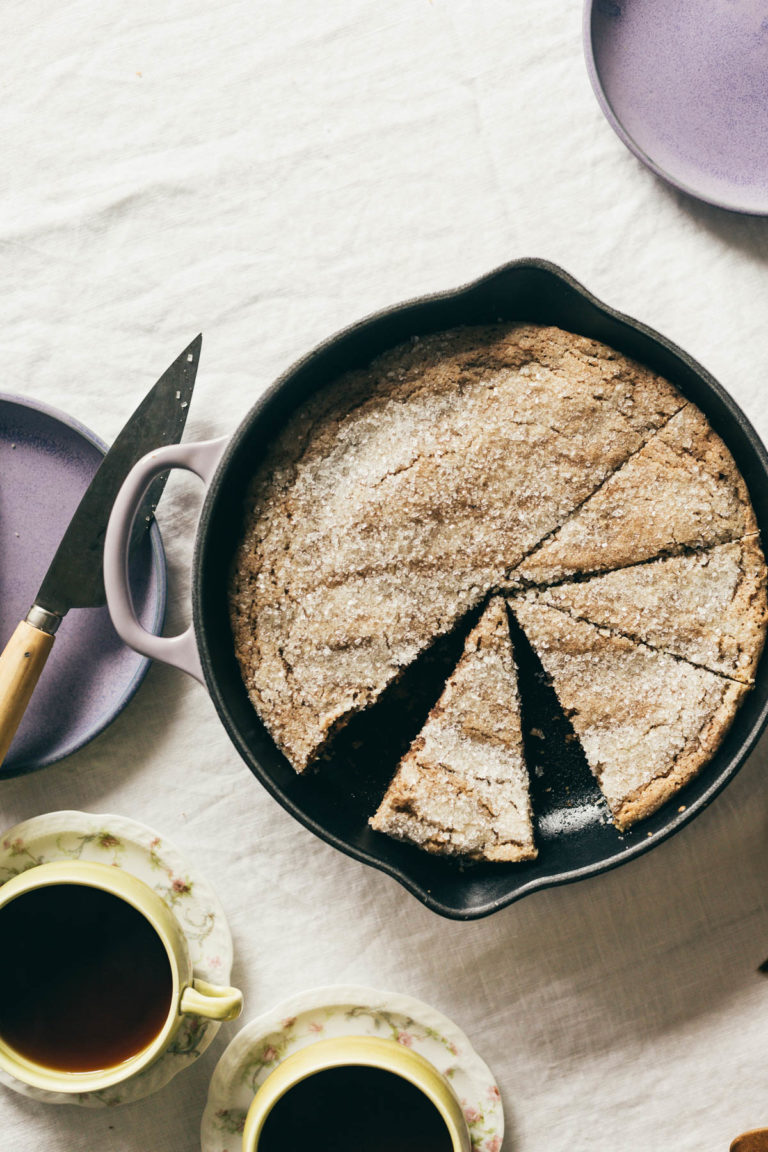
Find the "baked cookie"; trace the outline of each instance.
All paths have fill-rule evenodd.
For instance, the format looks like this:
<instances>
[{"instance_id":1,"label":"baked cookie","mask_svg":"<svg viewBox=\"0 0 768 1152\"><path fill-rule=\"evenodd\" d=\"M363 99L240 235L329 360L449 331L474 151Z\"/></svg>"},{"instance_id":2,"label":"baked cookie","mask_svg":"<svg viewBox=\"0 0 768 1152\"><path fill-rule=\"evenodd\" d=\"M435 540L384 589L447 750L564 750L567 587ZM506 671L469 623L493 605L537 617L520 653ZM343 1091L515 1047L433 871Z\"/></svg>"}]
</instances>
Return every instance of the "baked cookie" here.
<instances>
[{"instance_id":1,"label":"baked cookie","mask_svg":"<svg viewBox=\"0 0 768 1152\"><path fill-rule=\"evenodd\" d=\"M658 559L578 581L553 586L536 593L539 602L569 612L572 616L619 632L725 676L751 685L763 647L768 613L766 601L766 565L757 535L692 553Z\"/></svg>"},{"instance_id":2,"label":"baked cookie","mask_svg":"<svg viewBox=\"0 0 768 1152\"><path fill-rule=\"evenodd\" d=\"M748 688L739 683L622 636L577 619L542 602L537 594L511 600L510 606L542 664L582 746L590 768L606 798L616 826L623 830L655 811L699 772L718 747Z\"/></svg>"},{"instance_id":3,"label":"baked cookie","mask_svg":"<svg viewBox=\"0 0 768 1152\"><path fill-rule=\"evenodd\" d=\"M684 400L671 384L597 341L533 324L500 324L435 334L389 351L369 366L331 383L294 413L264 460L257 463L244 515L243 538L234 558L230 586L230 608L236 655L253 705L279 747L301 772L353 713L365 708L437 637L448 632L544 538L555 529L682 408Z\"/></svg>"},{"instance_id":4,"label":"baked cookie","mask_svg":"<svg viewBox=\"0 0 768 1152\"><path fill-rule=\"evenodd\" d=\"M431 852L495 861L519 861L535 858L528 777L523 750L517 678L504 599L494 597L467 639L461 659L421 731L402 761L377 812L370 822L374 829L413 843Z\"/></svg>"},{"instance_id":5,"label":"baked cookie","mask_svg":"<svg viewBox=\"0 0 768 1152\"><path fill-rule=\"evenodd\" d=\"M702 548L737 539L758 529L746 486L728 450L699 410L688 403L652 438L607 479L587 501L573 513L551 537L545 540L513 571L511 583L551 584L575 575L610 570L689 548Z\"/></svg>"}]
</instances>

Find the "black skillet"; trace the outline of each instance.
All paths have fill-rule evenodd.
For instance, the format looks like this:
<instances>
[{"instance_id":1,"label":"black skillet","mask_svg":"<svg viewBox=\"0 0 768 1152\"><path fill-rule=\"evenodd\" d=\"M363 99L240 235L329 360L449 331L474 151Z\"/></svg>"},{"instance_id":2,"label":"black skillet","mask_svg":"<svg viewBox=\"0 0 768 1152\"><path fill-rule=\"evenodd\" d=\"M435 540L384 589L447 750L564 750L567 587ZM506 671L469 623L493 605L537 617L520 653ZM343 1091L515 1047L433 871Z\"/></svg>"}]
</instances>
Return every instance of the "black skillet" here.
<instances>
[{"instance_id":1,"label":"black skillet","mask_svg":"<svg viewBox=\"0 0 768 1152\"><path fill-rule=\"evenodd\" d=\"M429 908L448 918L482 918L537 889L597 874L646 852L693 819L734 775L756 743L768 717L768 660L761 661L756 683L713 759L676 798L640 825L620 835L607 819L607 810L535 660L519 632L514 633L524 695L523 716L529 762L533 764L533 799L539 857L526 865L462 864L430 855L371 831L367 825L403 748L423 720L460 651L468 620L459 633L443 641L366 717L356 720L315 774L297 776L256 715L248 699L234 654L227 608L227 571L241 530L244 493L258 463L279 429L301 401L347 370L363 366L385 350L412 337L456 326L515 319L546 323L601 340L670 379L707 416L732 453L748 485L763 538L768 538L768 455L756 432L734 401L705 370L667 339L600 302L562 270L544 260L515 261L464 287L385 310L332 337L285 373L253 407L231 439L165 449L146 458L123 488L110 524L105 571L113 620L122 637L140 651L183 668L205 682L224 726L252 772L284 808L320 837L355 858L391 874ZM173 465L194 470L208 482L193 559L193 629L173 640L147 636L133 620L123 582L121 546L141 491L154 473Z\"/></svg>"}]
</instances>

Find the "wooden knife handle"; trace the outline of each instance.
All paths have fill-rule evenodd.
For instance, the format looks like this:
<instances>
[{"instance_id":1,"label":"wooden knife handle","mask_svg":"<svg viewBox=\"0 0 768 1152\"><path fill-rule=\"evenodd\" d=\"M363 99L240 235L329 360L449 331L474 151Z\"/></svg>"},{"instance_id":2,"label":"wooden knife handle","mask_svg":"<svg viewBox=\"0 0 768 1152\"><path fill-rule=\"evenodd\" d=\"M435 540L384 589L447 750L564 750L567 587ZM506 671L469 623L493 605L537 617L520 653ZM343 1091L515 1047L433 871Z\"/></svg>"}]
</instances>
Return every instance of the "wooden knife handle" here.
<instances>
[{"instance_id":1,"label":"wooden knife handle","mask_svg":"<svg viewBox=\"0 0 768 1152\"><path fill-rule=\"evenodd\" d=\"M3 762L23 716L54 642L54 636L22 621L17 627L0 657L0 765Z\"/></svg>"},{"instance_id":2,"label":"wooden knife handle","mask_svg":"<svg viewBox=\"0 0 768 1152\"><path fill-rule=\"evenodd\" d=\"M752 1130L743 1134L735 1139L730 1146L730 1152L768 1152L768 1128L761 1128Z\"/></svg>"}]
</instances>

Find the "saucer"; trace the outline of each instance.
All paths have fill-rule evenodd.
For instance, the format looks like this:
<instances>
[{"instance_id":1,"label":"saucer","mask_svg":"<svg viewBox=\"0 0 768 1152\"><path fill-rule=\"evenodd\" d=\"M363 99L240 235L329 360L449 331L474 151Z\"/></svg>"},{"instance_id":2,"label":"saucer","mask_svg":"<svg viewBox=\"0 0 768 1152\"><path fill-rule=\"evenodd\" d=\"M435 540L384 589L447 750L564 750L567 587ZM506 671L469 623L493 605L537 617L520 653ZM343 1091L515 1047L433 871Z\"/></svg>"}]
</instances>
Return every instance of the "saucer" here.
<instances>
[{"instance_id":1,"label":"saucer","mask_svg":"<svg viewBox=\"0 0 768 1152\"><path fill-rule=\"evenodd\" d=\"M24 619L73 513L105 454L106 446L93 433L64 413L26 398L0 394L0 473L2 477L2 514L0 518L0 649L5 645L19 622ZM73 610L64 618L43 674L0 771L0 779L31 772L62 759L94 738L120 713L141 684L151 662L124 645L115 631L105 606ZM157 634L162 628L166 599L166 568L159 528L155 522L137 545L131 557L130 580L135 606L144 627Z\"/></svg>"},{"instance_id":2,"label":"saucer","mask_svg":"<svg viewBox=\"0 0 768 1152\"><path fill-rule=\"evenodd\" d=\"M167 839L145 825L121 816L62 811L45 814L16 825L0 838L0 884L39 864L60 860L81 860L119 867L131 873L158 893L173 912L185 933L195 976L218 984L228 985L232 963L232 938L222 907L209 885ZM137 1101L161 1088L208 1049L221 1024L197 1017L187 1017L166 1053L143 1072L115 1087L94 1093L74 1094L51 1092L25 1085L0 1068L0 1083L24 1095L43 1102L80 1104L89 1107L111 1106Z\"/></svg>"},{"instance_id":3,"label":"saucer","mask_svg":"<svg viewBox=\"0 0 768 1152\"><path fill-rule=\"evenodd\" d=\"M500 1152L503 1137L504 1121L499 1089L490 1070L473 1049L466 1035L450 1020L429 1005L405 995L379 992L371 988L339 985L314 989L294 996L245 1026L224 1051L213 1075L201 1127L202 1152L239 1152L246 1114L257 1089L284 1058L322 1039L353 1035L392 1038L422 1055L448 1079L461 1103L469 1127L473 1152Z\"/></svg>"}]
</instances>

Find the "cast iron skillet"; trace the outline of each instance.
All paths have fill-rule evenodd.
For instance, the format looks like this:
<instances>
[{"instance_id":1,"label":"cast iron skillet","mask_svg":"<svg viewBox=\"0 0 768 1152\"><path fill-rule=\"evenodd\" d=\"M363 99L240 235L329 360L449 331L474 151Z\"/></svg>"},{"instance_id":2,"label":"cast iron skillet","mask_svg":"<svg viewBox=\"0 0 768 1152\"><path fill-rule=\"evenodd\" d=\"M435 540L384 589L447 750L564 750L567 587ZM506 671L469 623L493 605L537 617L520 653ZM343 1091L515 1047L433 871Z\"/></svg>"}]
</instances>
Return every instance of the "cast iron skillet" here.
<instances>
[{"instance_id":1,"label":"cast iron skillet","mask_svg":"<svg viewBox=\"0 0 768 1152\"><path fill-rule=\"evenodd\" d=\"M247 486L267 446L299 403L345 371L362 366L385 350L412 337L455 326L506 320L525 320L552 324L602 341L665 376L703 410L732 453L748 485L763 538L768 538L768 454L749 422L731 398L707 372L667 339L601 303L561 269L539 259L515 261L460 289L393 307L366 319L328 340L285 373L251 410L231 439L171 447L146 456L126 482L115 507L107 539L105 572L110 608L117 631L137 649L183 668L205 682L224 726L248 767L280 804L320 837L355 858L389 873L426 905L443 916L458 919L482 918L534 890L598 874L653 848L699 813L736 773L754 745L768 718L768 661L761 660L756 683L714 758L680 794L652 817L622 835L607 821L607 810L581 756L521 634L513 633L521 672L524 726L535 731L527 737L539 858L525 865L459 864L374 833L367 824L395 766L396 752L388 748L381 763L381 737L402 714L414 735L457 657L469 623L426 663L424 673L385 703L383 724L349 743L315 775L297 776L260 721L249 702L234 654L227 607L228 571L241 529L243 501ZM197 533L193 567L193 629L172 640L149 636L134 622L123 577L125 543L134 509L152 475L174 464L195 471L209 483ZM356 769L350 774L342 761L351 755ZM404 707L417 699L415 716Z\"/></svg>"}]
</instances>

